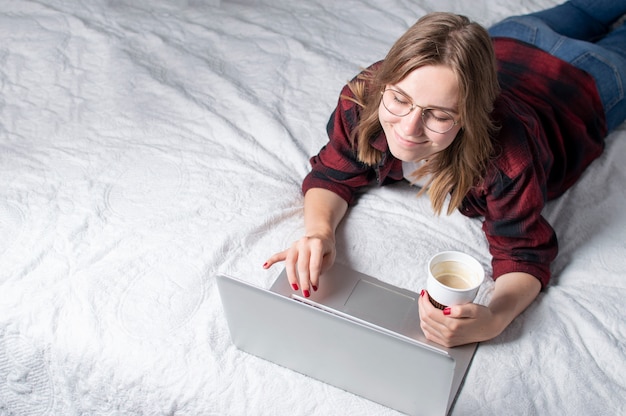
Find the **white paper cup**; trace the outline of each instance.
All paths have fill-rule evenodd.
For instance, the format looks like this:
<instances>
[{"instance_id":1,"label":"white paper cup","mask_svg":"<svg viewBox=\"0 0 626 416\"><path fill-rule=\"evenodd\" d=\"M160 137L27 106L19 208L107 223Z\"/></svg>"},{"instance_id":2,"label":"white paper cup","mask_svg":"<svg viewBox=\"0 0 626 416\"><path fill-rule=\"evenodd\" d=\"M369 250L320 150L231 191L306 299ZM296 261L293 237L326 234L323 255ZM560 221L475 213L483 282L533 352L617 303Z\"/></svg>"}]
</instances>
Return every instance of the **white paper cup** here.
<instances>
[{"instance_id":1,"label":"white paper cup","mask_svg":"<svg viewBox=\"0 0 626 416\"><path fill-rule=\"evenodd\" d=\"M432 304L440 309L450 306L468 303L474 300L484 279L484 270L481 264L473 257L464 253L455 251L445 251L435 255L429 260L428 269L427 290Z\"/></svg>"}]
</instances>

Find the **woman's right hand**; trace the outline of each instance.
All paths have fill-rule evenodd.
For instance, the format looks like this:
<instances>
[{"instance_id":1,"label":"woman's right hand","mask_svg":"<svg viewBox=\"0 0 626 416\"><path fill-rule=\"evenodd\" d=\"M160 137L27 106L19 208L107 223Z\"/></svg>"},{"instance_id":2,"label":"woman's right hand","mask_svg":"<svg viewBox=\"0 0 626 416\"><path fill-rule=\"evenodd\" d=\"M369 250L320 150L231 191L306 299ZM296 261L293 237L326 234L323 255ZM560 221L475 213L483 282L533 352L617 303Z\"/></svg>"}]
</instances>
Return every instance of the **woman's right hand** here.
<instances>
[{"instance_id":1,"label":"woman's right hand","mask_svg":"<svg viewBox=\"0 0 626 416\"><path fill-rule=\"evenodd\" d=\"M294 290L296 291L301 289L304 297L309 297L312 290L316 291L319 286L319 281L320 275L330 268L335 261L336 251L334 238L317 235L305 236L292 244L292 246L285 250L272 255L263 266L266 269L270 267L275 263L284 261L289 282Z\"/></svg>"},{"instance_id":2,"label":"woman's right hand","mask_svg":"<svg viewBox=\"0 0 626 416\"><path fill-rule=\"evenodd\" d=\"M321 188L311 188L306 193L304 199L304 212L305 236L293 243L291 247L270 257L263 267L267 269L277 262L285 261L286 270L289 282L294 290L302 290L303 297L309 297L312 290L318 290L320 275L331 267L335 260L336 256L335 231L339 223L347 211L347 202L331 191Z\"/></svg>"}]
</instances>

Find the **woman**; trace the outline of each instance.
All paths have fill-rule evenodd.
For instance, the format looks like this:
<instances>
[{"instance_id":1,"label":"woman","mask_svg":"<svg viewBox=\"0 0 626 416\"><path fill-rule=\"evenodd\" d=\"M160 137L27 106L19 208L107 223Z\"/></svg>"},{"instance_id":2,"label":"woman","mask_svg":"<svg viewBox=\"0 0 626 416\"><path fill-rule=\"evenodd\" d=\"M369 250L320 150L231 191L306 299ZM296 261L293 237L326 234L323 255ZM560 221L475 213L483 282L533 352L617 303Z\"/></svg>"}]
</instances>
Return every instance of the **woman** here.
<instances>
[{"instance_id":1,"label":"woman","mask_svg":"<svg viewBox=\"0 0 626 416\"><path fill-rule=\"evenodd\" d=\"M558 252L555 232L541 214L545 202L564 193L604 148L604 137L626 119L626 24L611 30L614 23L626 12L626 2L575 0L531 15L509 18L488 31L464 17L446 13L425 15L394 44L386 58L357 76L343 91L328 125L329 143L311 160L312 170L303 182L305 236L285 250L270 257L264 267L284 260L291 287L307 296L318 287L320 274L331 266L335 259L335 230L355 196L356 190L375 181L381 185L407 178L423 185L420 193L427 192L435 212L458 210L469 217L484 217L483 227L492 256L494 290L489 306L470 304L436 310L423 291L419 303L422 330L428 339L448 347L490 339L500 334L536 297L550 279L550 264Z\"/></svg>"}]
</instances>

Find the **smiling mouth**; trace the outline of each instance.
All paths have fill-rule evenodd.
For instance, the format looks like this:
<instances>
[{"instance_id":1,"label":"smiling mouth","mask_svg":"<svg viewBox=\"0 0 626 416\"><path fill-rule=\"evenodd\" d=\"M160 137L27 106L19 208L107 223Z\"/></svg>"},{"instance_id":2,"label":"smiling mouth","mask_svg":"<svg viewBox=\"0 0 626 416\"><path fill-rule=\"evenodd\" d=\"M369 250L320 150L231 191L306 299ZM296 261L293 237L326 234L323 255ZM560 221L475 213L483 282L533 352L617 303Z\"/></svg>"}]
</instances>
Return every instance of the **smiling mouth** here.
<instances>
[{"instance_id":1,"label":"smiling mouth","mask_svg":"<svg viewBox=\"0 0 626 416\"><path fill-rule=\"evenodd\" d=\"M406 139L396 133L395 135L398 142L406 146L414 146L426 144L428 141L428 140L417 142L409 140Z\"/></svg>"}]
</instances>

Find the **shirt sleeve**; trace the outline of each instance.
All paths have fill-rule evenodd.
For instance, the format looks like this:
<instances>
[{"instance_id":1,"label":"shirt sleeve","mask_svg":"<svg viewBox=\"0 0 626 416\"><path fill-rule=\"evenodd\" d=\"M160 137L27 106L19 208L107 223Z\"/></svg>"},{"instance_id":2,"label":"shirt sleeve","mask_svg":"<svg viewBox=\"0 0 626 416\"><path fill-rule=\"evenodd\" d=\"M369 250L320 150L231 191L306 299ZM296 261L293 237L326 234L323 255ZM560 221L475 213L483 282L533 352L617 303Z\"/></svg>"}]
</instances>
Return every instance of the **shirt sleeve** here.
<instances>
[{"instance_id":1,"label":"shirt sleeve","mask_svg":"<svg viewBox=\"0 0 626 416\"><path fill-rule=\"evenodd\" d=\"M310 159L312 170L305 178L302 185L302 190L305 194L310 188L324 188L337 194L349 204L354 204L357 190L371 183L376 177L375 169L368 165L358 161L356 154L356 145L352 145L351 134L355 127L358 119L358 108L356 104L347 98L353 96L349 88L345 86L342 91L338 104L331 116L327 125L327 130L329 141L318 153Z\"/></svg>"},{"instance_id":2,"label":"shirt sleeve","mask_svg":"<svg viewBox=\"0 0 626 416\"><path fill-rule=\"evenodd\" d=\"M519 167L512 168L508 174L500 170L486 193L483 229L487 238L492 259L493 274L494 280L505 273L516 272L524 272L532 275L540 281L544 288L550 279L550 265L558 253L558 245L555 231L541 214L546 200L545 180L541 176L542 171L531 162L523 163L523 159L530 160L519 153Z\"/></svg>"}]
</instances>

